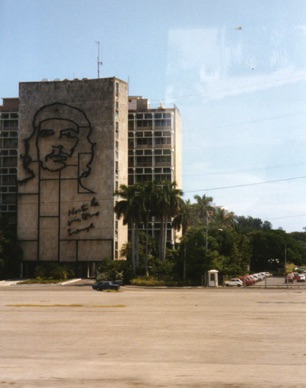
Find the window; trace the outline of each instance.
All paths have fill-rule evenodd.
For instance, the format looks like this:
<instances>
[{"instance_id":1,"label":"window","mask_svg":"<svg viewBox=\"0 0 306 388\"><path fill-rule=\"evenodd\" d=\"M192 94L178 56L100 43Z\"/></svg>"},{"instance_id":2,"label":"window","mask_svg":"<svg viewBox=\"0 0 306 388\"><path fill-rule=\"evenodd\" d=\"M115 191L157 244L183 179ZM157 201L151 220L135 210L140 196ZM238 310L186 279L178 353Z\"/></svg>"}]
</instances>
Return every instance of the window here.
<instances>
[{"instance_id":1,"label":"window","mask_svg":"<svg viewBox=\"0 0 306 388\"><path fill-rule=\"evenodd\" d=\"M155 139L155 144L158 145L163 145L167 144L170 145L171 143L171 138L166 137L162 138L160 137Z\"/></svg>"},{"instance_id":2,"label":"window","mask_svg":"<svg viewBox=\"0 0 306 388\"><path fill-rule=\"evenodd\" d=\"M171 162L171 156L156 156L155 159L155 164L158 165L169 165Z\"/></svg>"},{"instance_id":3,"label":"window","mask_svg":"<svg viewBox=\"0 0 306 388\"><path fill-rule=\"evenodd\" d=\"M152 139L150 138L141 138L137 139L137 146L143 145L147 145L152 146Z\"/></svg>"},{"instance_id":4,"label":"window","mask_svg":"<svg viewBox=\"0 0 306 388\"><path fill-rule=\"evenodd\" d=\"M133 148L134 146L134 140L133 139L129 139L128 142L128 146L129 148Z\"/></svg>"},{"instance_id":5,"label":"window","mask_svg":"<svg viewBox=\"0 0 306 388\"><path fill-rule=\"evenodd\" d=\"M136 165L139 166L151 166L152 164L152 157L150 156L138 156L136 160Z\"/></svg>"},{"instance_id":6,"label":"window","mask_svg":"<svg viewBox=\"0 0 306 388\"><path fill-rule=\"evenodd\" d=\"M171 126L171 120L156 120L155 123L156 126L159 127Z\"/></svg>"}]
</instances>

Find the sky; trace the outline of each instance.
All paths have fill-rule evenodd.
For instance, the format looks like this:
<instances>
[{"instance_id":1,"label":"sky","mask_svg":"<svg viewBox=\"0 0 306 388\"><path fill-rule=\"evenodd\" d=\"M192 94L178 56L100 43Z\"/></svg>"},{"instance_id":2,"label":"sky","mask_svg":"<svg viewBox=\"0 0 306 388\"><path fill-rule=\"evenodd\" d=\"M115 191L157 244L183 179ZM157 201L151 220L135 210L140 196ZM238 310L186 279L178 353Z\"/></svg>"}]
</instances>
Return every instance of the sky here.
<instances>
[{"instance_id":1,"label":"sky","mask_svg":"<svg viewBox=\"0 0 306 388\"><path fill-rule=\"evenodd\" d=\"M306 1L300 0L125 0L0 0L0 21L1 25L0 44L0 98L18 97L18 82L98 77L98 49L100 45L100 77L117 77L129 83L129 94L149 98L152 108L162 103L167 107L176 106L182 114L183 148L183 184L184 198L194 202L194 195L212 196L215 205L222 206L240 216L249 216L271 222L274 229L281 228L289 232L304 231L306 224Z\"/></svg>"}]
</instances>

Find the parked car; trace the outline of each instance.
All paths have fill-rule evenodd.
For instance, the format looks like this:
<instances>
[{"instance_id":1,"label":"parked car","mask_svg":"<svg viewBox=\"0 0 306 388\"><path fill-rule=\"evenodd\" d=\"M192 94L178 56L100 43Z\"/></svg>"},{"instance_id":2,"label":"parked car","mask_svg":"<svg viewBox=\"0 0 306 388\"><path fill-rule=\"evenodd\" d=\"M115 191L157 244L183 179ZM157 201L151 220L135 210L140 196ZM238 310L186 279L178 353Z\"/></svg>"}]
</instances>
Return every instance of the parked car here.
<instances>
[{"instance_id":1,"label":"parked car","mask_svg":"<svg viewBox=\"0 0 306 388\"><path fill-rule=\"evenodd\" d=\"M250 278L252 277L247 276L243 276L239 278L242 282L244 285L249 286L254 284L255 283L254 279Z\"/></svg>"},{"instance_id":2,"label":"parked car","mask_svg":"<svg viewBox=\"0 0 306 388\"><path fill-rule=\"evenodd\" d=\"M297 278L297 282L305 282L306 280L306 278L304 274L298 274Z\"/></svg>"},{"instance_id":3,"label":"parked car","mask_svg":"<svg viewBox=\"0 0 306 388\"><path fill-rule=\"evenodd\" d=\"M286 278L286 283L294 283L294 275L292 274L288 274Z\"/></svg>"},{"instance_id":4,"label":"parked car","mask_svg":"<svg viewBox=\"0 0 306 388\"><path fill-rule=\"evenodd\" d=\"M243 282L238 278L233 278L230 280L225 282L225 286L227 287L234 286L241 287L243 286Z\"/></svg>"},{"instance_id":5,"label":"parked car","mask_svg":"<svg viewBox=\"0 0 306 388\"><path fill-rule=\"evenodd\" d=\"M258 282L260 279L258 275L256 274L252 274L251 277L256 281L254 282Z\"/></svg>"},{"instance_id":6,"label":"parked car","mask_svg":"<svg viewBox=\"0 0 306 388\"><path fill-rule=\"evenodd\" d=\"M107 290L119 290L120 286L120 285L111 281L99 281L92 285L92 287L93 289L98 291Z\"/></svg>"},{"instance_id":7,"label":"parked car","mask_svg":"<svg viewBox=\"0 0 306 388\"><path fill-rule=\"evenodd\" d=\"M265 275L264 273L258 273L256 274L259 280L260 281L264 280L266 276Z\"/></svg>"}]
</instances>

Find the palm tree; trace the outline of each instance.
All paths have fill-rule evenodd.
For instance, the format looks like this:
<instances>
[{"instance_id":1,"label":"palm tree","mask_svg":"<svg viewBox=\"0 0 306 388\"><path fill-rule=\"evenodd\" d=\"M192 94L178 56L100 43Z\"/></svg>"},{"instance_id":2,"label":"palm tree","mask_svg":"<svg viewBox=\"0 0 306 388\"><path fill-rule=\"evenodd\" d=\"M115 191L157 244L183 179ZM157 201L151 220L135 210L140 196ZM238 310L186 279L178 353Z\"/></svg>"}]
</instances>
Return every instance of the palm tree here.
<instances>
[{"instance_id":1,"label":"palm tree","mask_svg":"<svg viewBox=\"0 0 306 388\"><path fill-rule=\"evenodd\" d=\"M167 229L168 222L177 217L182 213L184 201L181 197L183 194L182 190L178 189L176 182L165 181L160 183L159 185L156 184L155 196L156 202L156 206L154 210L155 215L159 218L160 222L160 231L159 252L159 256L160 260L164 260L166 255ZM174 221L171 226L175 226L177 229L180 227L179 223Z\"/></svg>"},{"instance_id":2,"label":"palm tree","mask_svg":"<svg viewBox=\"0 0 306 388\"><path fill-rule=\"evenodd\" d=\"M137 244L138 236L137 238L138 230L137 226L140 220L140 211L142 206L141 203L140 187L137 184L132 186L120 185L120 189L115 191L114 195L121 197L123 199L116 203L114 210L118 219L123 218L123 225L129 224L131 227L131 236L132 258L132 263L133 273L136 274L136 261L138 261L139 253L137 250L138 242Z\"/></svg>"},{"instance_id":3,"label":"palm tree","mask_svg":"<svg viewBox=\"0 0 306 388\"><path fill-rule=\"evenodd\" d=\"M146 273L146 276L149 276L148 266L149 244L149 222L152 217L155 213L156 195L156 182L152 181L146 181L140 185L141 193L141 197L142 203L140 215L142 221L146 232L145 235L145 257L144 261Z\"/></svg>"},{"instance_id":4,"label":"palm tree","mask_svg":"<svg viewBox=\"0 0 306 388\"><path fill-rule=\"evenodd\" d=\"M207 218L208 212L212 212L214 208L212 204L213 198L205 195L202 196L196 195L195 194L194 199L197 201L195 205L196 213L197 223L202 225L207 222Z\"/></svg>"},{"instance_id":5,"label":"palm tree","mask_svg":"<svg viewBox=\"0 0 306 388\"><path fill-rule=\"evenodd\" d=\"M213 221L216 227L216 228L229 229L233 230L235 228L234 223L234 213L232 212L228 212L225 208L221 207L215 207Z\"/></svg>"}]
</instances>

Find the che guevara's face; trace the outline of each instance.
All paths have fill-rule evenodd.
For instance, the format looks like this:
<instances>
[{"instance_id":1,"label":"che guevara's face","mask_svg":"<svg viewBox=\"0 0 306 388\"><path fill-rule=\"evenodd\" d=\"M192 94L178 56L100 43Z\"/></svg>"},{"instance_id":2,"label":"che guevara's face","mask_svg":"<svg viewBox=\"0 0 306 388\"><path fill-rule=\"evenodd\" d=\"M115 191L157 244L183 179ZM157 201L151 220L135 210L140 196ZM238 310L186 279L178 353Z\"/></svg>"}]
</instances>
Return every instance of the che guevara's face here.
<instances>
[{"instance_id":1,"label":"che guevara's face","mask_svg":"<svg viewBox=\"0 0 306 388\"><path fill-rule=\"evenodd\" d=\"M69 162L79 141L79 127L72 121L64 119L49 119L41 122L37 131L37 138L36 142L38 154L38 157L41 167L46 170L53 171L58 171L63 169Z\"/></svg>"}]
</instances>

